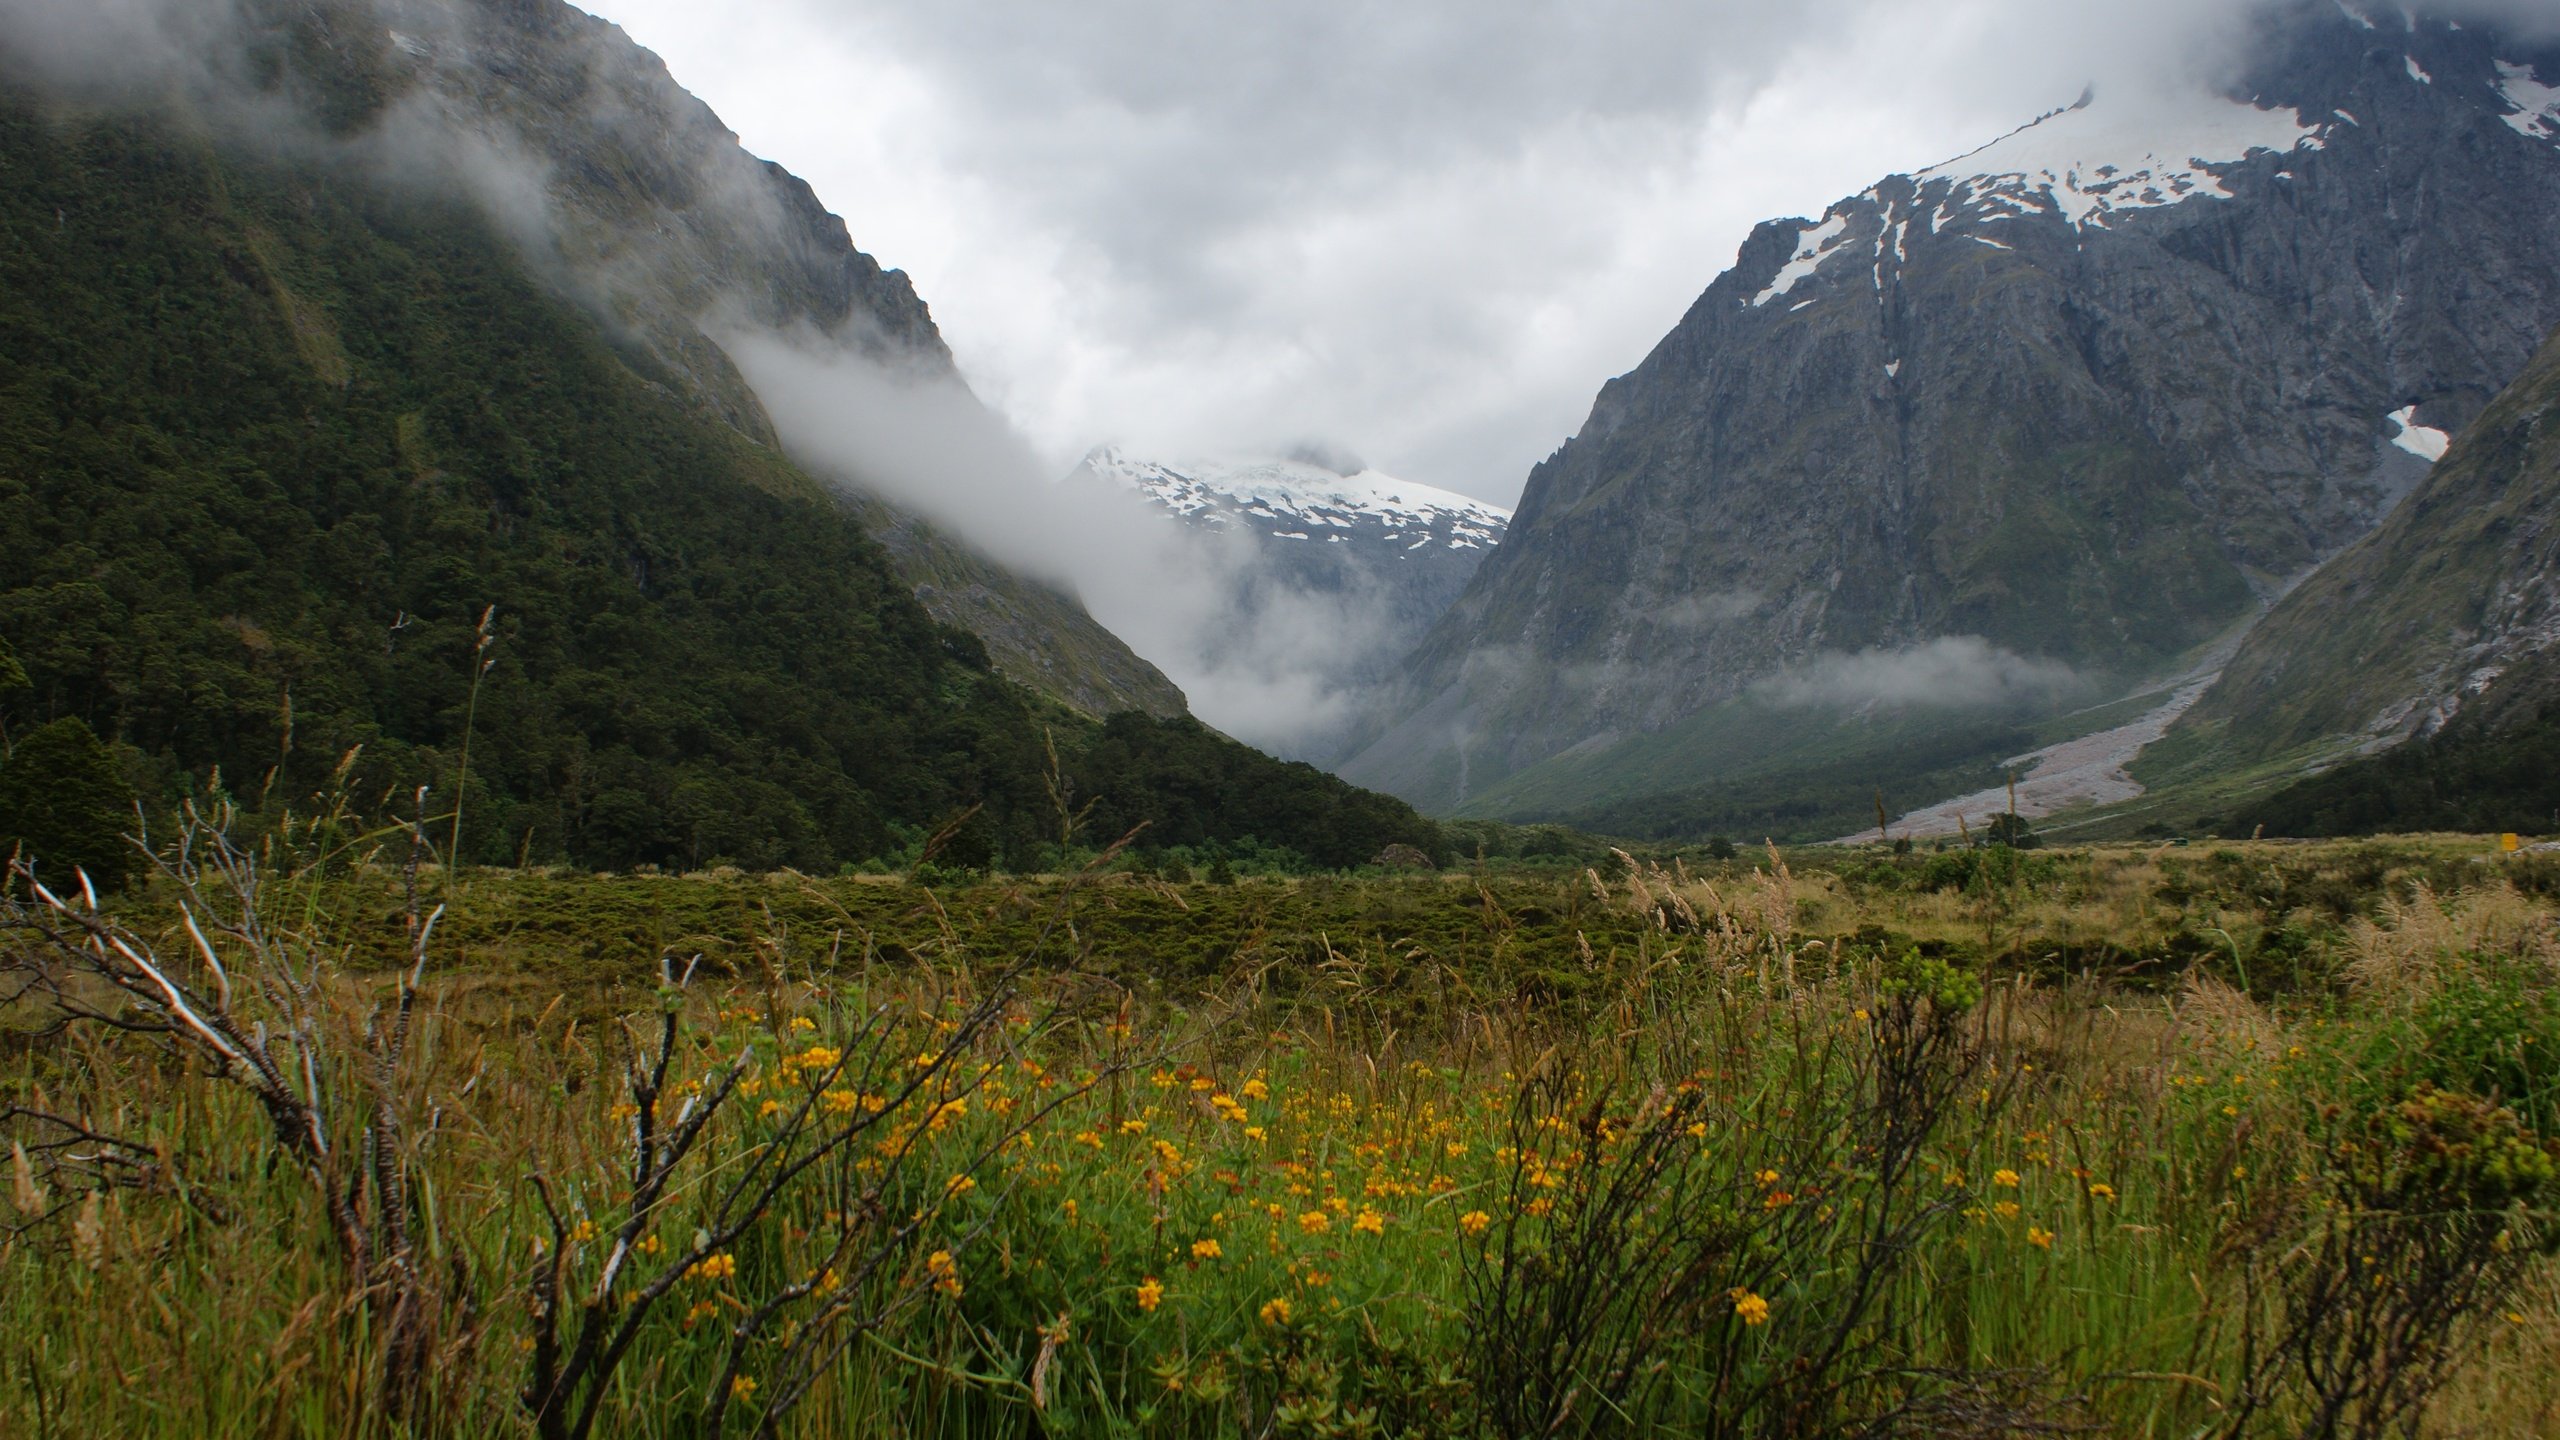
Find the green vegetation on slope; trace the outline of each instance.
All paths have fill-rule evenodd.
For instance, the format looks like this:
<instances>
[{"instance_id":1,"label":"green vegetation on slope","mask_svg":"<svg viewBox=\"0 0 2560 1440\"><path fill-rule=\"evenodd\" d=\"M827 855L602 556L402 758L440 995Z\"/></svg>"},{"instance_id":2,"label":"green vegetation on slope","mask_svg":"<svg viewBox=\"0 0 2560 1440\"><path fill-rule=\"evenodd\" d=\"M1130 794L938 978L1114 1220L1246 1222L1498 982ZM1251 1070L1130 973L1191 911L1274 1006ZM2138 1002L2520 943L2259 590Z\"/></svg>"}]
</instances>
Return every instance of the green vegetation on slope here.
<instances>
[{"instance_id":1,"label":"green vegetation on slope","mask_svg":"<svg viewBox=\"0 0 2560 1440\"><path fill-rule=\"evenodd\" d=\"M2425 831L2560 833L2560 698L2547 664L2503 677L2499 688L2437 733L2377 754L2352 760L2246 804L2230 827L2233 832L2306 837Z\"/></svg>"},{"instance_id":2,"label":"green vegetation on slope","mask_svg":"<svg viewBox=\"0 0 2560 1440\"><path fill-rule=\"evenodd\" d=\"M786 462L686 404L533 278L474 210L321 167L219 154L173 127L136 119L60 118L0 105L0 626L29 683L0 695L7 732L73 716L119 747L154 804L219 775L244 798L306 795L352 746L367 795L437 786L436 809L462 801L465 859L819 867L900 850L946 817L975 804L989 854L1020 857L1054 835L1043 728L1053 726L1071 773L1095 730L994 676L976 637L933 622L846 511ZM1155 735L1180 742L1177 769L1219 763L1260 790L1257 823L1289 812L1293 793L1316 815L1342 807L1336 788L1217 737L1122 726L1103 762L1116 784L1155 773L1129 759ZM1378 826L1436 849L1428 822L1392 806ZM1184 823L1216 839L1251 835L1213 804ZM1112 802L1151 815L1157 795L1123 787Z\"/></svg>"}]
</instances>

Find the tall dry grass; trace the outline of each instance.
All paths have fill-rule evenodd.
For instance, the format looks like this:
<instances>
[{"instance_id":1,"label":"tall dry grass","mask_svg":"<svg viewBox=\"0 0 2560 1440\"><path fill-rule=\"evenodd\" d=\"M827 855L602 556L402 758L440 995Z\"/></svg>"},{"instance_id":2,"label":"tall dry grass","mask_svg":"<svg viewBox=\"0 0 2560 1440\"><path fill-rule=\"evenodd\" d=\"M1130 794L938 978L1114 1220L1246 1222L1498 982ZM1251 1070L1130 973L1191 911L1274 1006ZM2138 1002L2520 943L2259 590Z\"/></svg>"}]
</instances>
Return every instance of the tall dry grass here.
<instances>
[{"instance_id":1,"label":"tall dry grass","mask_svg":"<svg viewBox=\"0 0 2560 1440\"><path fill-rule=\"evenodd\" d=\"M1071 896L1048 955L980 954L968 915L939 910L936 964L881 962L856 927L769 926L725 974L568 994L527 975L387 974L345 964L346 887L268 883L278 940L313 977L304 1008L314 1053L346 1057L323 1108L338 1144L383 1126L360 1059L409 986L413 1027L399 1061L405 1226L440 1295L432 1362L404 1419L390 1399L403 1342L384 1321L383 1291L333 1240L343 1180L316 1187L279 1140L270 1108L113 989L70 992L108 1020L66 1025L54 990L18 997L0 1076L14 1149L0 1298L9 1347L0 1426L34 1435L520 1433L695 1433L1096 1435L1597 1433L1623 1423L1687 1434L2351 1434L2389 1398L2350 1392L2322 1431L2316 1390L2265 1358L2312 1311L2304 1284L2363 1144L2411 1093L2395 1064L2427 1036L2411 1027L2485 976L2538 996L2551 960L2549 907L2500 887L2401 894L2336 940L2337 988L2266 996L2200 967L2175 986L2133 990L2093 976L1986 975L1841 943L1835 917L1879 903L1773 855L1714 877L1627 862L1578 884L1645 923L1631 950L1583 949L1573 991L1510 990L1357 942L1331 948L1313 984L1144 993L1079 967ZM2426 1229L2394 1231L2407 1254L2473 1286L2457 1306L2397 1310L2457 1359L2424 1412L2447 1434L2542 1435L2560 1401L2540 1193L2490 1202L2459 1190L2463 1213L2503 1217L2467 1261ZM612 1335L663 1280L611 1368L582 1370L572 1419L544 1413L597 1295ZM1489 1343L1561 1315L1560 1296L1601 1301L1571 1363L1542 1372ZM1940 920L1970 935L2056 897L1912 896L1915 940ZM2089 926L2138 922L2150 862L2137 855L2083 890ZM648 1158L707 1105L714 1116L652 1195ZM807 1179L740 1210L737 1187L816 1151ZM176 925L121 933L156 957L194 948ZM1883 1119L1910 1138L1879 1163Z\"/></svg>"}]
</instances>

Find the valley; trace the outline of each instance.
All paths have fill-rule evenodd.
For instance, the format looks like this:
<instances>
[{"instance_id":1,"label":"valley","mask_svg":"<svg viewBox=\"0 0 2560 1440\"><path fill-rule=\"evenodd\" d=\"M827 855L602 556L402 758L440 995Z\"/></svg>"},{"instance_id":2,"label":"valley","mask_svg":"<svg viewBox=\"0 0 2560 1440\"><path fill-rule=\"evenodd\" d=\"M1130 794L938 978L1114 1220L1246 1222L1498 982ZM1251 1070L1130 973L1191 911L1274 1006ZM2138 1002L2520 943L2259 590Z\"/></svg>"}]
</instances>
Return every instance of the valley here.
<instances>
[{"instance_id":1,"label":"valley","mask_svg":"<svg viewBox=\"0 0 2560 1440\"><path fill-rule=\"evenodd\" d=\"M1093 1440L2025 1440L2525 1440L2560 1432L2560 183L2560 21L2535 6L2173 0L2141 16L1852 0L1835 16L1706 7L1300 7L1199 16L1152 6L681 5L669 0L0 0L0 1434L42 1437L1089 1437Z\"/></svg>"}]
</instances>

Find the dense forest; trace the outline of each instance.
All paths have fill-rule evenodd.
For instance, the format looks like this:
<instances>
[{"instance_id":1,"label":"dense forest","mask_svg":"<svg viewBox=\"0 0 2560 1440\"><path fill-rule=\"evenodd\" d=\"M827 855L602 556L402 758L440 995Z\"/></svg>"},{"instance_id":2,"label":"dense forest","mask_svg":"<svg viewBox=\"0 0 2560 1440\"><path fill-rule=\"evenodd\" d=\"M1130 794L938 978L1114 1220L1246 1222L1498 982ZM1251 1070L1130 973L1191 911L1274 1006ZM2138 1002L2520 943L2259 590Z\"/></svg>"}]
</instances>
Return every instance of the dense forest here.
<instances>
[{"instance_id":1,"label":"dense forest","mask_svg":"<svg viewBox=\"0 0 2560 1440\"><path fill-rule=\"evenodd\" d=\"M932 621L844 508L783 459L680 401L590 315L540 283L473 207L300 160L247 157L157 120L48 114L16 99L0 104L0 628L25 681L0 690L0 741L69 718L109 741L147 805L217 784L254 810L301 801L357 746L357 793L379 801L430 784L442 809L461 799L466 859L821 867L912 851L921 836L968 809L987 861L1028 865L1059 832L1048 766L1053 742L1076 792L1103 798L1112 823L1152 818L1192 841L1255 839L1334 864L1358 864L1390 839L1438 850L1438 830L1408 809L1188 725L1091 721L1040 701L993 673L975 636Z\"/></svg>"}]
</instances>

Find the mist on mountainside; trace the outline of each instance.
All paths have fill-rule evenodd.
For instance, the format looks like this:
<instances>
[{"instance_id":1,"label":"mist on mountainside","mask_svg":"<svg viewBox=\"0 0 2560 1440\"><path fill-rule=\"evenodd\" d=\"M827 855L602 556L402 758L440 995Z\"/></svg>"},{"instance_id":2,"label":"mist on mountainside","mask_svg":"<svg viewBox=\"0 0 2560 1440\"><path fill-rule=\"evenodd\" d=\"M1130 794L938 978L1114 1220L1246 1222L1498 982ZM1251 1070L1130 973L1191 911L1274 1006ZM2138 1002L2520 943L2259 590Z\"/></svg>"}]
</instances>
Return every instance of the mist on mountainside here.
<instances>
[{"instance_id":1,"label":"mist on mountainside","mask_svg":"<svg viewBox=\"0 0 2560 1440\"><path fill-rule=\"evenodd\" d=\"M1128 492L1108 486L1058 483L1018 434L954 377L886 363L802 336L730 330L720 338L772 416L785 444L817 472L876 489L1018 569L1068 588L1104 624L1181 686L1195 714L1237 737L1284 754L1309 757L1365 699L1357 677L1345 673L1343 658L1369 656L1382 620L1374 593L1329 594L1286 583L1246 535L1178 525Z\"/></svg>"},{"instance_id":2,"label":"mist on mountainside","mask_svg":"<svg viewBox=\"0 0 2560 1440\"><path fill-rule=\"evenodd\" d=\"M808 303L775 294L767 276L725 273L713 235L618 227L581 176L564 174L528 126L568 124L645 143L672 127L726 135L698 102L660 114L612 69L623 57L595 53L602 41L568 36L592 72L564 116L477 110L409 81L412 71L473 65L493 33L471 0L364 0L307 10L242 0L121 0L75 9L10 0L0 6L0 63L101 103L182 104L226 142L429 192L466 196L516 242L528 267L623 334L709 407L750 433L777 440L824 478L894 503L1004 566L1077 596L1105 627L1164 669L1205 719L1241 738L1293 753L1337 727L1353 702L1334 660L1373 627L1374 605L1257 582L1261 563L1251 545L1166 524L1121 495L1054 484L1054 474L971 391L894 271L878 300L830 303L821 259ZM755 171L704 162L663 182L777 254L802 253L794 193ZM331 46L339 68L312 67L311 45Z\"/></svg>"}]
</instances>

